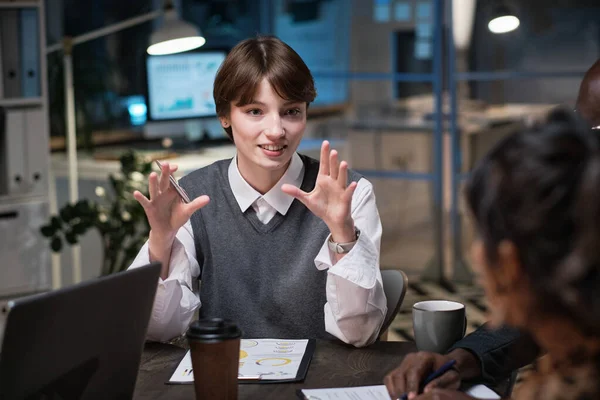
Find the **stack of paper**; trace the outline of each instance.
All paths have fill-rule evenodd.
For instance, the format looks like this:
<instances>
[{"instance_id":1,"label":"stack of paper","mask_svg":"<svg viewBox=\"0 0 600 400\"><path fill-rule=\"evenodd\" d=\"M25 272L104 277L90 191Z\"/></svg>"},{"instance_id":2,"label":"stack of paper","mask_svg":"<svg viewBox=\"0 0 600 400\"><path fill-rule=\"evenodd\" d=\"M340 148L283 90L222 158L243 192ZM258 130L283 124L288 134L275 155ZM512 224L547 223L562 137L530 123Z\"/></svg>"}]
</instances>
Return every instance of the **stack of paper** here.
<instances>
[{"instance_id":1,"label":"stack of paper","mask_svg":"<svg viewBox=\"0 0 600 400\"><path fill-rule=\"evenodd\" d=\"M391 400L385 385L379 385L377 386L371 386L344 388L318 389L303 389L302 392L306 400ZM487 387L483 385L478 385L469 389L466 393L475 398L480 399L487 399L493 400L501 398L497 394Z\"/></svg>"}]
</instances>

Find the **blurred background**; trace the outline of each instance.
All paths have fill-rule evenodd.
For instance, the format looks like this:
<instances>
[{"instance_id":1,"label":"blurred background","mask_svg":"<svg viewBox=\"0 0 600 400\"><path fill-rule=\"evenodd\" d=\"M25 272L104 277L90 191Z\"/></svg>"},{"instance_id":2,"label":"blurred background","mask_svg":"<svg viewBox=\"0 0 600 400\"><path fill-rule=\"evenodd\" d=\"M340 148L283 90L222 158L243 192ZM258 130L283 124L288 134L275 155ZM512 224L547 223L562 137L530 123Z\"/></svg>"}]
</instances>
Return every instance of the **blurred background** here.
<instances>
[{"instance_id":1,"label":"blurred background","mask_svg":"<svg viewBox=\"0 0 600 400\"><path fill-rule=\"evenodd\" d=\"M462 185L474 163L497 141L558 104L574 105L582 74L598 59L600 47L600 6L597 1L487 0L99 0L88 2L72 0L0 0L0 237L0 296L6 297L55 288L126 268L148 234L144 218L129 192L143 187L153 159L167 159L180 165L180 175L236 153L219 126L212 101L212 78L228 50L241 40L260 34L275 34L301 55L315 76L318 98L309 110L308 127L299 151L317 157L321 140L330 139L345 159L374 184L383 227L381 269L402 269L411 282L400 316L421 298L455 298L468 304L470 330L486 319L481 289L475 284L468 254L472 234L461 198ZM196 49L169 55L149 55L148 48L157 32L168 24L163 9L172 6L185 28L193 27L205 43ZM394 328L393 339L411 338L410 325L400 318Z\"/></svg>"}]
</instances>

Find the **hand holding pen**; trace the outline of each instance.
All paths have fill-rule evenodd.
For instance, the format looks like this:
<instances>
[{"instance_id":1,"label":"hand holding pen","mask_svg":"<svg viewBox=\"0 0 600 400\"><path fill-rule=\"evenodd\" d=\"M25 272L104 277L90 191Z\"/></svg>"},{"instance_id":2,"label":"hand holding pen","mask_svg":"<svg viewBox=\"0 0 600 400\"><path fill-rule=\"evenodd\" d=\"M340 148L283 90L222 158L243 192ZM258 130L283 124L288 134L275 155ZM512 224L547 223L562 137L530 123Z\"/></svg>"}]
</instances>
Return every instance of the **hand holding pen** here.
<instances>
[{"instance_id":1,"label":"hand holding pen","mask_svg":"<svg viewBox=\"0 0 600 400\"><path fill-rule=\"evenodd\" d=\"M461 375L456 368L459 364L462 371L466 358L465 354L472 355L466 351L463 355L463 349L458 349L461 351L453 351L449 354L441 354L421 351L407 354L397 368L387 374L384 380L385 385L391 398L396 399L405 393L408 394L408 399L411 400L421 391L427 391L435 387L439 388L458 389L461 383ZM452 359L456 361L453 368L448 369L444 368L446 372L431 380L426 384L423 383L431 373L438 370Z\"/></svg>"},{"instance_id":2,"label":"hand holding pen","mask_svg":"<svg viewBox=\"0 0 600 400\"><path fill-rule=\"evenodd\" d=\"M156 172L152 172L149 177L149 199L138 191L133 192L134 197L143 207L151 229L149 240L149 250L152 261L158 261L162 263L165 270L161 272L161 278L166 279L172 246L177 233L196 211L208 204L210 200L208 196L204 195L197 197L193 200L188 198L186 193L178 184L172 175L177 170L177 166L166 163L161 164L157 162L161 167L160 177Z\"/></svg>"},{"instance_id":3,"label":"hand holding pen","mask_svg":"<svg viewBox=\"0 0 600 400\"><path fill-rule=\"evenodd\" d=\"M175 189L178 194L181 198L184 203L190 203L190 201L189 197L183 188L181 188L173 176L172 173L168 173L168 178L172 188ZM161 170L162 171L163 166L159 160L154 160L157 165ZM175 168L170 172L174 172L177 168L177 166L172 166Z\"/></svg>"},{"instance_id":4,"label":"hand holding pen","mask_svg":"<svg viewBox=\"0 0 600 400\"><path fill-rule=\"evenodd\" d=\"M163 238L173 238L177 232L190 218L194 212L208 204L209 200L208 196L200 196L192 200L188 197L186 192L180 187L172 175L177 169L176 165L171 166L169 163L164 163L156 162L161 168L160 176L156 172L152 172L149 177L149 199L138 191L134 191L134 196L144 209L152 231L154 235Z\"/></svg>"},{"instance_id":5,"label":"hand holding pen","mask_svg":"<svg viewBox=\"0 0 600 400\"><path fill-rule=\"evenodd\" d=\"M455 366L456 362L455 360L450 360L444 364L439 368L428 376L421 384L419 388L419 393L421 393L424 387L434 380L440 377L450 370ZM406 393L400 396L399 400L408 400L408 393Z\"/></svg>"}]
</instances>

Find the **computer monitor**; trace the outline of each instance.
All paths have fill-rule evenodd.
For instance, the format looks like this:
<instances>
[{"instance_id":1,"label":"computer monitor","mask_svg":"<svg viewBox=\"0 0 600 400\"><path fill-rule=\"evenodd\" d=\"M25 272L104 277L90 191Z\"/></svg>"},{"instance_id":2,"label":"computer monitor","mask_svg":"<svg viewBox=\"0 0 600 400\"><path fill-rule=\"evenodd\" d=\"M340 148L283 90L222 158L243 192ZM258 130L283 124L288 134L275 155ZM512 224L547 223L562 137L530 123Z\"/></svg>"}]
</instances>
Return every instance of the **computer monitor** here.
<instances>
[{"instance_id":1,"label":"computer monitor","mask_svg":"<svg viewBox=\"0 0 600 400\"><path fill-rule=\"evenodd\" d=\"M223 49L207 49L169 55L147 55L145 62L146 90L147 121L144 127L144 136L148 138L176 137L183 136L190 140L209 139L226 139L226 135L219 123L213 98L213 85L217 71L227 55L227 51Z\"/></svg>"}]
</instances>

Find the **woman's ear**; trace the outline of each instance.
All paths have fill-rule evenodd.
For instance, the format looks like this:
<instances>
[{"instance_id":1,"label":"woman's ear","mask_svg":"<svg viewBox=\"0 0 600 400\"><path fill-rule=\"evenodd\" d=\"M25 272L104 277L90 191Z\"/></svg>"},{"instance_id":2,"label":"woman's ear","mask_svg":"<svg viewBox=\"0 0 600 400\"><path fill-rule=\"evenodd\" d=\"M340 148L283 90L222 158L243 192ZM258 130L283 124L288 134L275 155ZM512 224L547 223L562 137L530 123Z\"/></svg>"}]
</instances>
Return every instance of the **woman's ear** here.
<instances>
[{"instance_id":1,"label":"woman's ear","mask_svg":"<svg viewBox=\"0 0 600 400\"><path fill-rule=\"evenodd\" d=\"M530 284L527 276L524 272L517 247L511 241L503 240L498 247L498 253L497 264L491 268L491 273L495 282L496 302L498 306L498 313L503 323L518 327L526 326L530 315L530 311L533 305L533 301Z\"/></svg>"},{"instance_id":2,"label":"woman's ear","mask_svg":"<svg viewBox=\"0 0 600 400\"><path fill-rule=\"evenodd\" d=\"M491 324L496 327L506 324L517 326L522 326L526 321L531 301L528 282L522 268L518 251L514 243L506 240L501 242L496 249L496 256L494 262L489 261L482 240L476 240L473 244L471 253L481 285L484 287L489 307Z\"/></svg>"},{"instance_id":3,"label":"woman's ear","mask_svg":"<svg viewBox=\"0 0 600 400\"><path fill-rule=\"evenodd\" d=\"M219 119L223 128L228 128L230 127L230 123L228 118L226 117L219 117Z\"/></svg>"},{"instance_id":4,"label":"woman's ear","mask_svg":"<svg viewBox=\"0 0 600 400\"><path fill-rule=\"evenodd\" d=\"M515 245L510 241L504 240L499 244L497 252L498 256L495 278L498 285L498 292L512 291L513 290L522 283L523 275L522 267L520 261L518 251Z\"/></svg>"}]
</instances>

